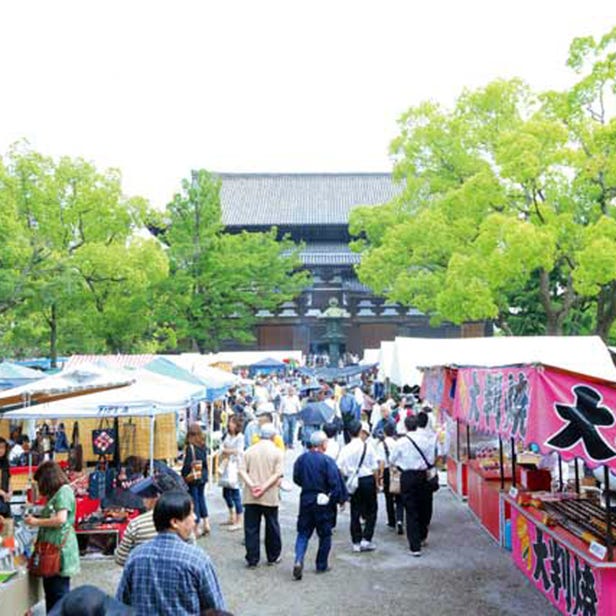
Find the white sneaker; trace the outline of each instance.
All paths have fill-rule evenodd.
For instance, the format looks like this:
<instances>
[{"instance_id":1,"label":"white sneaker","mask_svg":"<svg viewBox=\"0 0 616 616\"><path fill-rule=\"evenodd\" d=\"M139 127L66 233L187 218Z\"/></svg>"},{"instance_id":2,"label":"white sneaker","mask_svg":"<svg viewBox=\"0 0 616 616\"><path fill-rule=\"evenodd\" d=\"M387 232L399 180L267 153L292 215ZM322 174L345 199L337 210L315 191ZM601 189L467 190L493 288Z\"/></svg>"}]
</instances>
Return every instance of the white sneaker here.
<instances>
[{"instance_id":1,"label":"white sneaker","mask_svg":"<svg viewBox=\"0 0 616 616\"><path fill-rule=\"evenodd\" d=\"M421 551L411 551L411 555L414 557L421 557L422 554Z\"/></svg>"},{"instance_id":2,"label":"white sneaker","mask_svg":"<svg viewBox=\"0 0 616 616\"><path fill-rule=\"evenodd\" d=\"M364 552L365 551L373 551L376 549L376 545L373 542L365 540L362 540L360 544L360 551Z\"/></svg>"},{"instance_id":3,"label":"white sneaker","mask_svg":"<svg viewBox=\"0 0 616 616\"><path fill-rule=\"evenodd\" d=\"M361 552L361 544L353 544L352 547L353 552L357 553Z\"/></svg>"}]
</instances>

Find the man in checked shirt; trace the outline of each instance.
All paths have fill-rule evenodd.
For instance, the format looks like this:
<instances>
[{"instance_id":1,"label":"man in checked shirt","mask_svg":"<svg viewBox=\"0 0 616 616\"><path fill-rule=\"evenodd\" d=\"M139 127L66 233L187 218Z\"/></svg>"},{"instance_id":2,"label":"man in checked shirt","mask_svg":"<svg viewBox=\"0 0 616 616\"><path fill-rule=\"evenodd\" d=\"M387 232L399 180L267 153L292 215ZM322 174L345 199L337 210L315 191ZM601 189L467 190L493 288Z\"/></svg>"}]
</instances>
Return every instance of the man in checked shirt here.
<instances>
[{"instance_id":1,"label":"man in checked shirt","mask_svg":"<svg viewBox=\"0 0 616 616\"><path fill-rule=\"evenodd\" d=\"M153 516L155 527L159 534L155 538L133 550L126 563L116 596L118 600L134 608L136 616L168 615L179 616L190 616L202 613L209 609L225 610L225 603L214 567L208 555L201 549L187 543L195 525L192 501L188 493L181 491L171 491L162 494L155 506Z\"/></svg>"}]
</instances>

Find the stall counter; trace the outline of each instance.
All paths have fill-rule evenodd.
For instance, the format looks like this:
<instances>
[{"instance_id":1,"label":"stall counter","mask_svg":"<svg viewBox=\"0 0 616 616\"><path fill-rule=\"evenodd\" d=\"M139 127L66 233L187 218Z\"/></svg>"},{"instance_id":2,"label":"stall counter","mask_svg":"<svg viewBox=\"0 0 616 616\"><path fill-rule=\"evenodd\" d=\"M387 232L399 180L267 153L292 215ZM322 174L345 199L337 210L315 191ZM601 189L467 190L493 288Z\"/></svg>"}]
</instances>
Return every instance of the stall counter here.
<instances>
[{"instance_id":1,"label":"stall counter","mask_svg":"<svg viewBox=\"0 0 616 616\"><path fill-rule=\"evenodd\" d=\"M511 509L512 537L512 556L516 565L536 588L564 615L584 614L595 614L599 616L613 616L616 612L616 563L598 559L591 554L588 545L561 527L549 527L541 522L542 513L532 507L522 507L514 499L507 495L503 495L503 499Z\"/></svg>"},{"instance_id":2,"label":"stall counter","mask_svg":"<svg viewBox=\"0 0 616 616\"><path fill-rule=\"evenodd\" d=\"M44 599L41 579L29 575L27 571L23 570L18 572L12 578L5 582L0 584L0 612L3 614L13 614L17 616L28 613L33 607Z\"/></svg>"},{"instance_id":3,"label":"stall counter","mask_svg":"<svg viewBox=\"0 0 616 616\"><path fill-rule=\"evenodd\" d=\"M501 492L500 471L484 470L477 460L471 460L468 465L468 505L481 524L497 542L501 542L501 520L503 516L501 512L501 502L500 498ZM505 479L504 489L508 491L511 486L511 470L505 472ZM507 512L504 517L507 518Z\"/></svg>"},{"instance_id":4,"label":"stall counter","mask_svg":"<svg viewBox=\"0 0 616 616\"><path fill-rule=\"evenodd\" d=\"M467 462L454 459L453 456L448 456L447 461L447 481L450 488L457 496L463 499L466 499L468 495L468 481Z\"/></svg>"}]
</instances>

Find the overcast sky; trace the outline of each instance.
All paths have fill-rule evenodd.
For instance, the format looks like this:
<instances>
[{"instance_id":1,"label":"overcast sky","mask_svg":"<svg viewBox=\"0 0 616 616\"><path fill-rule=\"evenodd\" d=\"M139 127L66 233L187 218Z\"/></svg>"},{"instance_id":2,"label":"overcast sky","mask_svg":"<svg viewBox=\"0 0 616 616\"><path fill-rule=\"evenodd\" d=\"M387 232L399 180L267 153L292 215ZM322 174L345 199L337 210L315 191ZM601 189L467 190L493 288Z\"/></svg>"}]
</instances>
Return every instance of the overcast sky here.
<instances>
[{"instance_id":1,"label":"overcast sky","mask_svg":"<svg viewBox=\"0 0 616 616\"><path fill-rule=\"evenodd\" d=\"M0 11L1 94L0 99L0 153L17 139L27 138L35 149L52 155L83 156L100 166L121 168L126 193L143 195L159 207L166 203L192 168L230 171L387 171L392 168L387 154L389 142L396 136L396 120L408 107L428 98L450 103L464 86L477 87L496 77L520 76L539 89L565 87L572 76L564 64L571 38L587 34L602 35L616 25L616 0L415 0L397 1L285 0L210 1L96 0L16 0L3 2Z\"/></svg>"}]
</instances>

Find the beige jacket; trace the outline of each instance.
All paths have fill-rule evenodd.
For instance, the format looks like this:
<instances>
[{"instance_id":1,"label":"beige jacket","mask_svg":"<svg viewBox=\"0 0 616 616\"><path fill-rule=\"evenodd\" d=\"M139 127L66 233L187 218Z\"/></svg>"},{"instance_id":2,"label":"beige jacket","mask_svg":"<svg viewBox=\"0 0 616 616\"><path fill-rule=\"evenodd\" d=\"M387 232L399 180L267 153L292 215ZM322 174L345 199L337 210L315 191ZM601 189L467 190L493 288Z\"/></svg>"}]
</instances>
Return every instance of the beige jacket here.
<instances>
[{"instance_id":1,"label":"beige jacket","mask_svg":"<svg viewBox=\"0 0 616 616\"><path fill-rule=\"evenodd\" d=\"M253 485L263 485L275 474L282 479L283 473L283 464L284 454L270 439L262 439L247 449L240 464L240 472L247 474ZM277 482L258 499L253 496L248 485L244 485L244 493L243 500L244 504L257 504L265 506L277 507L279 503L279 491Z\"/></svg>"}]
</instances>

